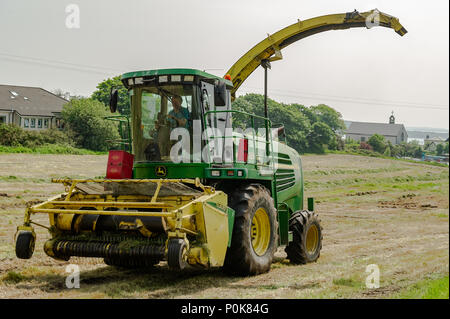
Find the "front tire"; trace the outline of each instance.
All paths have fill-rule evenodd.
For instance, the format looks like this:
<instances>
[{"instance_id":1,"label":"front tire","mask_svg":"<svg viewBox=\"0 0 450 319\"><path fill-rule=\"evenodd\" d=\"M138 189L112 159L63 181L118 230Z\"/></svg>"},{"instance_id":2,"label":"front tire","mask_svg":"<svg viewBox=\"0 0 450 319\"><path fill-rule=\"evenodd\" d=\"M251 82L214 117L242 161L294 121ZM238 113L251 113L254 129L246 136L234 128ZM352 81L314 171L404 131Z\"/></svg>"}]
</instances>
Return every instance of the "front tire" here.
<instances>
[{"instance_id":1,"label":"front tire","mask_svg":"<svg viewBox=\"0 0 450 319\"><path fill-rule=\"evenodd\" d=\"M187 251L187 247L185 241L182 239L174 239L169 240L168 247L168 255L167 260L169 269L177 271L181 271L187 267L186 257Z\"/></svg>"},{"instance_id":2,"label":"front tire","mask_svg":"<svg viewBox=\"0 0 450 319\"><path fill-rule=\"evenodd\" d=\"M259 184L250 184L235 190L230 197L230 207L235 210L235 220L233 230L231 246L228 248L224 264L224 269L227 273L239 275L255 275L269 271L277 247L278 225L277 217L274 202L268 190L263 186Z\"/></svg>"},{"instance_id":3,"label":"front tire","mask_svg":"<svg viewBox=\"0 0 450 319\"><path fill-rule=\"evenodd\" d=\"M35 245L35 237L32 231L20 231L17 236L16 241L15 252L16 250L16 256L21 259L30 259L32 256L34 251Z\"/></svg>"},{"instance_id":4,"label":"front tire","mask_svg":"<svg viewBox=\"0 0 450 319\"><path fill-rule=\"evenodd\" d=\"M296 264L304 264L316 261L319 257L322 246L322 228L317 214L310 211L299 211L292 214L292 215L289 221L289 229L293 234L293 241L286 246L285 251L290 262Z\"/></svg>"}]
</instances>

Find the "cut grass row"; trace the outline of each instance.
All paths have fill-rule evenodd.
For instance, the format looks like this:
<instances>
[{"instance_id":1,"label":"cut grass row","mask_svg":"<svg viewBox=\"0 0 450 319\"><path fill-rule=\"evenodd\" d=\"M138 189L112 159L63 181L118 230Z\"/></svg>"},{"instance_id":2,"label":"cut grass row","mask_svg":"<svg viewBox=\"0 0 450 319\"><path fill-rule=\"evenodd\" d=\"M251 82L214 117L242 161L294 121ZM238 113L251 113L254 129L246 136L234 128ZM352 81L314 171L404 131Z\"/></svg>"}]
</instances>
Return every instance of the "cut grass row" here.
<instances>
[{"instance_id":1,"label":"cut grass row","mask_svg":"<svg viewBox=\"0 0 450 319\"><path fill-rule=\"evenodd\" d=\"M3 182L23 182L42 183L49 182L49 180L48 179L40 178L30 178L18 177L13 175L9 175L7 176L0 176L0 181Z\"/></svg>"},{"instance_id":2,"label":"cut grass row","mask_svg":"<svg viewBox=\"0 0 450 319\"><path fill-rule=\"evenodd\" d=\"M325 153L328 154L349 155L355 156L372 157L385 159L412 163L418 163L426 165L436 166L443 167L449 167L446 163L430 162L426 161L422 161L410 159L402 158L390 157L374 152L366 153L362 153L346 151L341 151L329 150ZM313 154L304 154L307 155L315 155Z\"/></svg>"},{"instance_id":3,"label":"cut grass row","mask_svg":"<svg viewBox=\"0 0 450 319\"><path fill-rule=\"evenodd\" d=\"M404 167L393 166L384 168L366 169L340 169L322 170L318 170L308 171L304 173L305 177L307 176L322 175L343 175L343 174L347 175L352 174L374 174L388 172L398 172L403 171L409 169L408 167Z\"/></svg>"},{"instance_id":4,"label":"cut grass row","mask_svg":"<svg viewBox=\"0 0 450 319\"><path fill-rule=\"evenodd\" d=\"M396 186L401 183L421 182L426 181L432 181L449 180L449 171L438 173L430 173L419 175L413 176L409 175L403 176L397 176L373 179L374 178L363 178L359 177L342 179L337 180L319 181L304 181L305 188L327 187L331 187L349 185L362 184L366 184L366 186L374 186L378 185L383 184L391 185L392 187Z\"/></svg>"}]
</instances>

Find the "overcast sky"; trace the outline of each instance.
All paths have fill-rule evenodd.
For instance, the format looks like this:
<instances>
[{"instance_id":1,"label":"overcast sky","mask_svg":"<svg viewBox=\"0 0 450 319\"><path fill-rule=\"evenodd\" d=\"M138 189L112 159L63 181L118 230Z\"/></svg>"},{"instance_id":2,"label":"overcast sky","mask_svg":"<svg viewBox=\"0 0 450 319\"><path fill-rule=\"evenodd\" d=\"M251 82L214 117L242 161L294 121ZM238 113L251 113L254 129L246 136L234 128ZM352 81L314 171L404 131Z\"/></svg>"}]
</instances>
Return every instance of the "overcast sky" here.
<instances>
[{"instance_id":1,"label":"overcast sky","mask_svg":"<svg viewBox=\"0 0 450 319\"><path fill-rule=\"evenodd\" d=\"M324 32L296 42L283 50L283 60L273 63L269 75L269 97L281 102L309 105L325 103L340 111L345 120L376 122L387 122L392 110L398 122L408 126L449 128L449 0L414 1L386 0L317 0L311 1L217 0L133 0L123 1L101 0L39 0L0 0L0 84L36 86L49 90L60 89L81 95L90 95L103 79L129 71L176 67L197 68L221 76L248 50L267 36L297 21L331 13L343 13L354 10L365 11L376 8L383 12L396 16L408 31L404 38L387 28L358 29ZM244 82L238 93L263 93L263 69L259 68ZM80 10L80 28L67 28L66 6L76 3Z\"/></svg>"}]
</instances>

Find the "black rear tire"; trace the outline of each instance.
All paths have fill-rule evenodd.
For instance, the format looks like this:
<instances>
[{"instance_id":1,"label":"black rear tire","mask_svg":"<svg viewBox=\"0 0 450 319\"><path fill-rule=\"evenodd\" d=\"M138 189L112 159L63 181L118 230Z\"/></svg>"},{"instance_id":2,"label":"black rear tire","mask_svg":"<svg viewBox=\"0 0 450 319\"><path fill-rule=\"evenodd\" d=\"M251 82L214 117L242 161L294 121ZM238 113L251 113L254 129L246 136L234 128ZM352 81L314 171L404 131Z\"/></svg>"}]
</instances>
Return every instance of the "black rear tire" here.
<instances>
[{"instance_id":1,"label":"black rear tire","mask_svg":"<svg viewBox=\"0 0 450 319\"><path fill-rule=\"evenodd\" d=\"M319 257L322 246L322 226L320 225L320 221L316 213L309 211L298 211L291 215L289 222L289 229L293 234L293 241L286 246L285 251L290 262L296 264L304 264L316 261Z\"/></svg>"},{"instance_id":2,"label":"black rear tire","mask_svg":"<svg viewBox=\"0 0 450 319\"><path fill-rule=\"evenodd\" d=\"M17 236L16 241L15 252L16 250L16 256L21 259L29 259L31 258L34 251L35 245L35 238L32 232L30 231L20 231Z\"/></svg>"},{"instance_id":3,"label":"black rear tire","mask_svg":"<svg viewBox=\"0 0 450 319\"><path fill-rule=\"evenodd\" d=\"M231 246L227 251L224 264L224 272L236 275L255 275L269 271L278 242L278 224L276 212L273 199L270 195L269 191L263 186L259 184L250 184L236 189L231 193L229 202L231 208L235 210L235 220L233 230ZM259 238L256 233L258 229L255 225L255 215L259 215L263 219L265 227L259 227L263 244L255 244L255 238Z\"/></svg>"}]
</instances>

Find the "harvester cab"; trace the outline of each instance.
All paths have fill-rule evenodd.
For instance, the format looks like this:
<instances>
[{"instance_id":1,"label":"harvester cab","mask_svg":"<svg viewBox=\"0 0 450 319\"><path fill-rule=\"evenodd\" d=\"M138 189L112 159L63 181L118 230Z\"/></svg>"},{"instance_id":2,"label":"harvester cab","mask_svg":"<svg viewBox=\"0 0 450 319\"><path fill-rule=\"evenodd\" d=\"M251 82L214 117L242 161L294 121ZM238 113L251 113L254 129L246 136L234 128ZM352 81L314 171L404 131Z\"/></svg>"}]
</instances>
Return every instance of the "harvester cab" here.
<instances>
[{"instance_id":1,"label":"harvester cab","mask_svg":"<svg viewBox=\"0 0 450 319\"><path fill-rule=\"evenodd\" d=\"M46 226L35 223L31 217L40 213L48 214L50 239L43 244L45 253L55 259L69 260L71 256L103 258L106 264L124 267L151 266L165 260L171 269L183 269L188 265L206 268L223 267L226 272L244 275L252 275L269 271L277 247L284 246L289 262L302 264L315 261L319 258L322 245L322 228L311 197L304 208L303 174L299 154L285 142L283 126L272 126L267 109L267 74L272 62L282 59L281 49L303 38L324 31L369 26L374 20L380 26L391 28L402 36L407 32L396 18L374 10L365 13L354 12L323 16L295 23L261 41L233 65L223 78L195 69L163 69L131 72L122 75L122 83L128 90L130 109L125 121L127 125L126 136L122 135L123 151L110 151L106 179L57 179L52 182L64 184L66 192L26 209L24 224L18 227L16 238L16 255L20 258L31 258L35 243L35 233L32 225ZM265 94L264 117L231 108L231 103L239 86L260 64L265 70ZM112 92L110 106L112 112L117 109L118 92Z\"/></svg>"},{"instance_id":2,"label":"harvester cab","mask_svg":"<svg viewBox=\"0 0 450 319\"><path fill-rule=\"evenodd\" d=\"M231 96L232 82L198 70L186 69L167 69L129 73L122 75L122 80L129 93L131 112L132 149L136 163L196 163L213 161L222 162L223 158L217 158L213 151L213 143L206 154L201 154L207 127L209 132L225 132L225 128L231 128ZM174 176L171 169L168 176ZM111 108L115 108L113 100ZM175 172L177 177L182 176ZM155 166L151 164L146 168ZM153 177L166 177L157 175ZM200 177L194 175L190 177Z\"/></svg>"}]
</instances>

